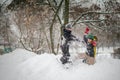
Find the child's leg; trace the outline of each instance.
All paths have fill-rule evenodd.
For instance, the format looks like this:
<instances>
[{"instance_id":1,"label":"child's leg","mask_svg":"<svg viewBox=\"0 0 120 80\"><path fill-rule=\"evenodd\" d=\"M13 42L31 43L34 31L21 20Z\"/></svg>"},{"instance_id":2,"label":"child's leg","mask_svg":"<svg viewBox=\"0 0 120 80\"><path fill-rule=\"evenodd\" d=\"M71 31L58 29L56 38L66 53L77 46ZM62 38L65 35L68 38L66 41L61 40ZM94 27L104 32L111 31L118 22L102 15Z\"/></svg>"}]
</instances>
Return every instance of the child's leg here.
<instances>
[{"instance_id":1,"label":"child's leg","mask_svg":"<svg viewBox=\"0 0 120 80\"><path fill-rule=\"evenodd\" d=\"M90 65L93 65L95 63L94 52L92 49L86 57L87 59L86 63Z\"/></svg>"},{"instance_id":2,"label":"child's leg","mask_svg":"<svg viewBox=\"0 0 120 80\"><path fill-rule=\"evenodd\" d=\"M93 57L87 56L87 60L86 63L90 65L93 65L95 62L95 58Z\"/></svg>"},{"instance_id":3,"label":"child's leg","mask_svg":"<svg viewBox=\"0 0 120 80\"><path fill-rule=\"evenodd\" d=\"M63 55L60 59L63 64L67 63L69 59L70 56L69 51L69 46L67 42L67 41L63 44L62 49Z\"/></svg>"},{"instance_id":4,"label":"child's leg","mask_svg":"<svg viewBox=\"0 0 120 80\"><path fill-rule=\"evenodd\" d=\"M62 50L64 56L70 56L69 51L69 47L68 43L70 42L66 41L65 42L63 45Z\"/></svg>"}]
</instances>

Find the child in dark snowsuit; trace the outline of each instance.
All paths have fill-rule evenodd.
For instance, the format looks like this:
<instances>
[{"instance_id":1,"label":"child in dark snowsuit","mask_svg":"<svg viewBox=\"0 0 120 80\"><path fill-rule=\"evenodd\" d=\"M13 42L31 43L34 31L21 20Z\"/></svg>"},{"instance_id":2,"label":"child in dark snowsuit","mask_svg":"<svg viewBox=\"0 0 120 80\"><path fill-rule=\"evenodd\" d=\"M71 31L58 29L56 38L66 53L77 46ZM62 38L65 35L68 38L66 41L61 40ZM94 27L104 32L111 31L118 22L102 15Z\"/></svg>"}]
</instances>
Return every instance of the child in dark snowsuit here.
<instances>
[{"instance_id":1,"label":"child in dark snowsuit","mask_svg":"<svg viewBox=\"0 0 120 80\"><path fill-rule=\"evenodd\" d=\"M87 49L86 54L90 56L90 57L94 57L94 44L93 46L92 42L94 38L94 35L93 37L90 33L88 36L84 36L84 38L86 45ZM87 41L86 42L86 40L87 40Z\"/></svg>"},{"instance_id":2,"label":"child in dark snowsuit","mask_svg":"<svg viewBox=\"0 0 120 80\"><path fill-rule=\"evenodd\" d=\"M70 53L69 52L69 46L71 42L72 41L76 41L74 40L79 41L75 36L71 34L72 30L72 28L71 24L67 24L63 30L63 35L65 39L65 42L61 47L63 54L63 55L60 60L61 60L62 64L66 64L65 63L69 62Z\"/></svg>"},{"instance_id":3,"label":"child in dark snowsuit","mask_svg":"<svg viewBox=\"0 0 120 80\"><path fill-rule=\"evenodd\" d=\"M94 40L94 36L92 34L88 34L89 32L89 28L86 28L85 33L83 38L86 45L86 50L85 54L81 54L81 56L80 54L81 58L85 59L82 61L85 62L88 64L90 64L90 65L95 63L95 53L94 49L96 46L96 42Z\"/></svg>"}]
</instances>

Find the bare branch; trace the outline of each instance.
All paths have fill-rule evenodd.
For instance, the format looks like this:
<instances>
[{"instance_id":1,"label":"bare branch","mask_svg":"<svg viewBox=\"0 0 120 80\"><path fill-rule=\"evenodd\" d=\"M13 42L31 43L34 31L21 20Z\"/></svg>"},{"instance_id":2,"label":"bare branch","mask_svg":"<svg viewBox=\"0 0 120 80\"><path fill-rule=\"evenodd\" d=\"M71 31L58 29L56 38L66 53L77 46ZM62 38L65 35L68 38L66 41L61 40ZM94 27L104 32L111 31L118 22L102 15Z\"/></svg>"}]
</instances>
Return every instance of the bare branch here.
<instances>
[{"instance_id":1,"label":"bare branch","mask_svg":"<svg viewBox=\"0 0 120 80\"><path fill-rule=\"evenodd\" d=\"M102 19L100 20L87 20L76 22L76 24L83 23L95 22L99 22L107 20L108 19ZM76 21L72 21L70 22L74 22Z\"/></svg>"},{"instance_id":2,"label":"bare branch","mask_svg":"<svg viewBox=\"0 0 120 80\"><path fill-rule=\"evenodd\" d=\"M98 12L91 11L83 13L75 20L75 22L73 23L73 27L84 15L91 14L120 14L120 11L116 11L115 13L115 11L111 12Z\"/></svg>"},{"instance_id":3,"label":"bare branch","mask_svg":"<svg viewBox=\"0 0 120 80\"><path fill-rule=\"evenodd\" d=\"M49 0L47 0L49 4L52 8L52 9L54 12L55 14L56 12L57 11L55 7L54 8ZM60 23L61 24L62 24L61 20L58 14L57 15L58 19Z\"/></svg>"}]
</instances>

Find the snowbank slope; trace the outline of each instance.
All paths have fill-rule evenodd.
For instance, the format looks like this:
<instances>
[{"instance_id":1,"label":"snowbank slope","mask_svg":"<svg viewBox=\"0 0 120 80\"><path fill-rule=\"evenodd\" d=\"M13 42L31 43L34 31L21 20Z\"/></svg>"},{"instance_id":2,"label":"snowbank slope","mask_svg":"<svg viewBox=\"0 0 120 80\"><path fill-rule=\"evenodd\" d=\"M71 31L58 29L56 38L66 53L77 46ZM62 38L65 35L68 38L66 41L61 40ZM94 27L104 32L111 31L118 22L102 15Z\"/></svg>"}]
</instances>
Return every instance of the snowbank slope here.
<instances>
[{"instance_id":1,"label":"snowbank slope","mask_svg":"<svg viewBox=\"0 0 120 80\"><path fill-rule=\"evenodd\" d=\"M75 61L74 65L72 66L68 69L64 69L63 66L55 59L60 56L56 56L52 54L48 54L36 55L32 53L25 50L19 49L18 49L13 52L13 53L0 56L0 80L119 80L120 78L119 74L120 72L120 60L118 59L112 59L110 56L106 55L98 55L96 59L96 64L94 65L90 65L90 66L81 62L81 60L79 60Z\"/></svg>"}]
</instances>

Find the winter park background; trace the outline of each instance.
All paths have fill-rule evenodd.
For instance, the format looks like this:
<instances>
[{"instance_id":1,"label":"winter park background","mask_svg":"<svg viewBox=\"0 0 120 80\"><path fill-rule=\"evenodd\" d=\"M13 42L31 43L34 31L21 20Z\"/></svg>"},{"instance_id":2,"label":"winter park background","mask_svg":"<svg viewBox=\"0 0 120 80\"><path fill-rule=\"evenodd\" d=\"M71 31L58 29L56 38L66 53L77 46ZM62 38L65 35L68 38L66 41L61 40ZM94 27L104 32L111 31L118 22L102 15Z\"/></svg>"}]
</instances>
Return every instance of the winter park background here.
<instances>
[{"instance_id":1,"label":"winter park background","mask_svg":"<svg viewBox=\"0 0 120 80\"><path fill-rule=\"evenodd\" d=\"M120 70L120 0L0 0L0 80L120 80L120 74L119 76ZM61 43L64 43L61 39L62 32L60 27L69 22L73 24L73 29L72 33L76 36L82 41L82 37L83 37L86 26L89 26L91 32L98 37L97 48L96 62L94 65L90 65L83 63L81 59L76 59L76 56L78 56L78 53L82 53L85 52L85 45L80 42L73 42L70 48L71 59L75 62L71 65L69 69L65 69L62 64L59 63L56 59L61 58L62 54L60 47Z\"/></svg>"}]
</instances>

